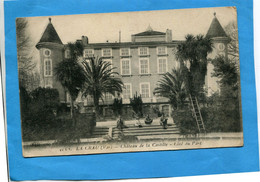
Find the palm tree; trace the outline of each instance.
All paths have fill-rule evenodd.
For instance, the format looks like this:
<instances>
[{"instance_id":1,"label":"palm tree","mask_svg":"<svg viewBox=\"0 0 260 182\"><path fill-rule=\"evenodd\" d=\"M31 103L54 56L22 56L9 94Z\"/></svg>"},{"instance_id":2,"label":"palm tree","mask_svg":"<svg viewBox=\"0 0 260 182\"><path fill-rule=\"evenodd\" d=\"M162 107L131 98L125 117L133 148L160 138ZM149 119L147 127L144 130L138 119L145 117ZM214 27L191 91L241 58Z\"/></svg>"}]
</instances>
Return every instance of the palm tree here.
<instances>
[{"instance_id":1,"label":"palm tree","mask_svg":"<svg viewBox=\"0 0 260 182\"><path fill-rule=\"evenodd\" d=\"M99 100L103 98L104 94L109 93L113 95L115 95L116 92L121 93L123 87L123 83L120 78L114 77L119 73L112 71L116 68L112 67L111 63L105 61L101 58L96 58L92 57L87 60L83 61L82 64L84 68L85 76L85 83L83 92L83 96L87 96L89 95L93 98L94 104L94 108L97 116L98 116L99 110Z\"/></svg>"},{"instance_id":2,"label":"palm tree","mask_svg":"<svg viewBox=\"0 0 260 182\"><path fill-rule=\"evenodd\" d=\"M65 59L59 63L57 65L54 69L54 71L56 78L61 84L64 88L66 90L67 90L70 96L70 106L71 106L70 110L71 114L71 118L73 117L73 113L74 103L85 82L85 76L83 68L78 62L78 60L81 55L81 51L77 51L81 48L78 48L80 44L73 44L69 43L68 45L71 55L70 53L70 58L66 59Z\"/></svg>"},{"instance_id":3,"label":"palm tree","mask_svg":"<svg viewBox=\"0 0 260 182\"><path fill-rule=\"evenodd\" d=\"M194 35L188 35L187 34L186 39L183 43L178 46L176 56L179 61L180 61L181 69L183 69L183 73L185 74L186 80L187 90L188 90L190 94L194 94L196 95L202 91L205 83L205 78L207 71L207 62L208 64L207 56L213 49L212 50L213 45L211 39L206 38L202 35L192 36Z\"/></svg>"},{"instance_id":4,"label":"palm tree","mask_svg":"<svg viewBox=\"0 0 260 182\"><path fill-rule=\"evenodd\" d=\"M182 106L186 97L186 94L185 85L183 73L181 69L172 69L171 72L168 72L163 75L162 79L158 82L158 86L155 88L154 93L156 95L162 96L169 99L170 102L173 107L177 109Z\"/></svg>"}]
</instances>

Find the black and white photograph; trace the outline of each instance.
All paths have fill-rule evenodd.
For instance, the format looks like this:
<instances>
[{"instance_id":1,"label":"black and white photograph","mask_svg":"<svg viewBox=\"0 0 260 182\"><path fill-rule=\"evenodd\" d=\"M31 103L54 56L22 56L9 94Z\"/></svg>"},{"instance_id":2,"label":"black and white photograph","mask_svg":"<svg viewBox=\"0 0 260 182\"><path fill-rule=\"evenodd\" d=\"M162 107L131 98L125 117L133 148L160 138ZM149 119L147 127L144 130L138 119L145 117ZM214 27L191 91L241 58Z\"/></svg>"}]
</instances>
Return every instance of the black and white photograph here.
<instances>
[{"instance_id":1,"label":"black and white photograph","mask_svg":"<svg viewBox=\"0 0 260 182\"><path fill-rule=\"evenodd\" d=\"M115 153L212 148L227 147L243 147L242 109L241 96L239 55L237 19L237 11L235 7L207 8L129 12L33 17L21 17L16 19L17 51L19 85L23 156L29 157Z\"/></svg>"}]
</instances>

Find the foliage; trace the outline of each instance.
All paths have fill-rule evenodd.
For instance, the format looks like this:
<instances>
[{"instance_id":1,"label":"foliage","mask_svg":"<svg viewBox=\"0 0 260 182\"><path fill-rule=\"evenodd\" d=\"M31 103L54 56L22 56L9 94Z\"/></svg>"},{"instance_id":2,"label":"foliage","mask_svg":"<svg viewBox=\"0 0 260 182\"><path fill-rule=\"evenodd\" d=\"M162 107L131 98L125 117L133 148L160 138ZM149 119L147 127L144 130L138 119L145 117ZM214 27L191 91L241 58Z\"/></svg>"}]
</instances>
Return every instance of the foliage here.
<instances>
[{"instance_id":1,"label":"foliage","mask_svg":"<svg viewBox=\"0 0 260 182\"><path fill-rule=\"evenodd\" d=\"M16 21L16 26L17 46L17 52L18 64L19 84L20 86L28 91L32 91L34 89L39 85L39 80L40 82L39 76L35 71L36 64L34 63L33 58L31 54L31 49L32 47L30 38L27 29L28 31L28 23L26 19L27 18L17 18Z\"/></svg>"},{"instance_id":2,"label":"foliage","mask_svg":"<svg viewBox=\"0 0 260 182\"><path fill-rule=\"evenodd\" d=\"M116 117L117 116L118 116L122 114L122 110L123 106L122 99L120 98L115 98L112 106L112 109Z\"/></svg>"},{"instance_id":3,"label":"foliage","mask_svg":"<svg viewBox=\"0 0 260 182\"><path fill-rule=\"evenodd\" d=\"M113 71L116 67L112 67L111 63L105 61L101 58L89 58L89 59L82 62L83 68L84 66L85 82L83 91L83 95L86 96L90 95L93 98L95 111L98 117L99 111L99 100L103 98L104 94L109 93L113 95L115 95L116 92L121 93L122 91L123 83L120 78L117 78L118 73Z\"/></svg>"},{"instance_id":4,"label":"foliage","mask_svg":"<svg viewBox=\"0 0 260 182\"><path fill-rule=\"evenodd\" d=\"M181 135L195 134L198 133L198 130L196 122L193 116L192 117L192 112L188 111L191 109L187 108L182 108L184 109L175 110L172 115L173 119L175 123L178 127Z\"/></svg>"},{"instance_id":5,"label":"foliage","mask_svg":"<svg viewBox=\"0 0 260 182\"><path fill-rule=\"evenodd\" d=\"M56 89L48 88L41 88L39 87L30 93L26 93L20 94L24 97L21 100L23 100L27 103L20 106L24 108L22 109L26 110L25 115L22 119L22 127L23 141L56 140L60 143L66 143L83 138L89 137L92 133L94 129L96 119L94 113L88 113L82 114L76 113L72 119L70 115L60 109L59 94ZM57 114L53 111L60 111ZM72 125L77 122L76 126Z\"/></svg>"},{"instance_id":6,"label":"foliage","mask_svg":"<svg viewBox=\"0 0 260 182\"><path fill-rule=\"evenodd\" d=\"M218 56L218 57L211 61L214 66L214 68L212 76L216 77L220 79L219 83L221 88L222 92L226 90L224 89L231 86L234 90L238 90L239 84L239 76L237 64L229 59L226 59L222 56Z\"/></svg>"},{"instance_id":7,"label":"foliage","mask_svg":"<svg viewBox=\"0 0 260 182\"><path fill-rule=\"evenodd\" d=\"M143 104L142 98L140 94L138 97L137 93L137 91L133 98L130 98L130 104L134 112L140 116L144 115L143 114L142 110Z\"/></svg>"},{"instance_id":8,"label":"foliage","mask_svg":"<svg viewBox=\"0 0 260 182\"><path fill-rule=\"evenodd\" d=\"M172 71L170 72L165 73L162 78L158 83L158 86L155 88L154 93L154 94L168 98L173 108L177 109L178 107L182 107L186 97L186 93L185 86L183 71L180 69L172 69Z\"/></svg>"},{"instance_id":9,"label":"foliage","mask_svg":"<svg viewBox=\"0 0 260 182\"><path fill-rule=\"evenodd\" d=\"M225 59L224 57L220 56L211 61L214 66L214 68L212 76L218 77L219 79L220 90L220 94L216 94L211 96L208 100L208 108L205 108L204 116L206 119L205 125L209 128L210 131L235 132L242 130L241 121L241 113L240 108L241 110L240 95L240 88L239 75L238 68L236 63L229 59Z\"/></svg>"},{"instance_id":10,"label":"foliage","mask_svg":"<svg viewBox=\"0 0 260 182\"><path fill-rule=\"evenodd\" d=\"M197 95L201 92L203 91L203 87L205 83L205 76L207 72L207 64L208 62L207 57L208 53L212 52L212 42L210 39L206 38L202 35L197 35L196 37L192 35L187 35L186 38L185 42L179 45L178 46L176 55L178 60L180 61L181 68L183 72L185 75L185 79L187 90L191 94Z\"/></svg>"},{"instance_id":11,"label":"foliage","mask_svg":"<svg viewBox=\"0 0 260 182\"><path fill-rule=\"evenodd\" d=\"M74 118L63 118L62 121L63 121L61 126L57 131L58 135L55 136L56 141L57 140L56 144L67 144L73 142L80 142L80 138L86 138L90 137L93 133L96 123L95 124L96 119L95 118L95 114L93 113L89 114L89 113L80 114L78 113L74 115ZM74 127L72 127L72 123L76 122L72 120L77 120L77 125Z\"/></svg>"},{"instance_id":12,"label":"foliage","mask_svg":"<svg viewBox=\"0 0 260 182\"><path fill-rule=\"evenodd\" d=\"M223 97L219 95L213 95L208 99L212 99L213 103L214 104L209 104L208 107L205 107L201 109L201 113L204 120L205 128L206 128L208 132L238 132L242 130L241 119L241 114L239 108L238 100L234 102L233 101L235 100L231 99L227 100L227 99L223 100Z\"/></svg>"},{"instance_id":13,"label":"foliage","mask_svg":"<svg viewBox=\"0 0 260 182\"><path fill-rule=\"evenodd\" d=\"M29 110L30 98L29 94L25 88L21 85L19 87L20 101L21 117L23 121L26 118L27 114L27 113Z\"/></svg>"},{"instance_id":14,"label":"foliage","mask_svg":"<svg viewBox=\"0 0 260 182\"><path fill-rule=\"evenodd\" d=\"M78 96L80 91L82 88L84 84L85 80L85 76L83 68L78 62L78 59L81 54L80 52L82 48L80 47L78 43L72 44L71 42L68 46L70 50L70 58L66 59L65 59L57 64L57 65L54 69L55 77L68 92L70 94L71 100L71 117L73 117L73 110L74 102Z\"/></svg>"},{"instance_id":15,"label":"foliage","mask_svg":"<svg viewBox=\"0 0 260 182\"><path fill-rule=\"evenodd\" d=\"M30 135L37 135L37 133L41 133L46 132L52 128L55 128L57 123L53 121L55 117L54 110L57 110L59 105L59 94L57 90L56 89L46 88L41 88L39 87L31 92L28 98L28 94L21 94L21 101L24 100L28 100L26 101L27 107L23 107L26 105L21 105L21 109L23 113L22 118L22 122L23 136Z\"/></svg>"},{"instance_id":16,"label":"foliage","mask_svg":"<svg viewBox=\"0 0 260 182\"><path fill-rule=\"evenodd\" d=\"M224 27L225 31L229 37L230 38L230 42L228 44L227 49L228 47L228 51L229 59L230 59L235 62L238 63L239 63L239 53L238 36L238 32L237 23L236 21L232 21L226 26Z\"/></svg>"}]
</instances>

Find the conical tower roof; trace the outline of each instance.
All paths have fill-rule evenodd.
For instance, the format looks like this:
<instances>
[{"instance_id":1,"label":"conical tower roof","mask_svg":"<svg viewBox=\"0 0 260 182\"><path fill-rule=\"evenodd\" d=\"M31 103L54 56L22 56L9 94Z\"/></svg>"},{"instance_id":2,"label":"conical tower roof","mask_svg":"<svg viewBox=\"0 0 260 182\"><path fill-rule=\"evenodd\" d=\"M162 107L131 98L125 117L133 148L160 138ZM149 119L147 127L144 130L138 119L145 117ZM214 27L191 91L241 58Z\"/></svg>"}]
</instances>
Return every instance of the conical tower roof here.
<instances>
[{"instance_id":1,"label":"conical tower roof","mask_svg":"<svg viewBox=\"0 0 260 182\"><path fill-rule=\"evenodd\" d=\"M54 27L51 22L51 18L49 18L49 23L46 28L39 42L38 41L38 45L40 43L44 43L48 42L49 43L53 43L62 44L62 42L57 33Z\"/></svg>"},{"instance_id":2,"label":"conical tower roof","mask_svg":"<svg viewBox=\"0 0 260 182\"><path fill-rule=\"evenodd\" d=\"M223 37L228 37L223 28L218 20L216 16L216 13L214 13L214 17L212 21L209 29L206 36L208 38Z\"/></svg>"}]
</instances>

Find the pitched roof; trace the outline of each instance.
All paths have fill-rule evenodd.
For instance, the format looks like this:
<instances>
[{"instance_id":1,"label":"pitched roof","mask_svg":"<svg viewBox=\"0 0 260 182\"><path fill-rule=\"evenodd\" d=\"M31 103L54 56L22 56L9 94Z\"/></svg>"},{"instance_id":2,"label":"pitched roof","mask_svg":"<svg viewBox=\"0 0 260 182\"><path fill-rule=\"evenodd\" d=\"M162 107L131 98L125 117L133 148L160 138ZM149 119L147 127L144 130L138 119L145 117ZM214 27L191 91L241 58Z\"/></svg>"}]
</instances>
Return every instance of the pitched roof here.
<instances>
[{"instance_id":1,"label":"pitched roof","mask_svg":"<svg viewBox=\"0 0 260 182\"><path fill-rule=\"evenodd\" d=\"M46 28L39 42L38 43L46 42L50 42L55 43L62 44L62 42L57 33L54 27L51 22L51 18L49 18L49 23Z\"/></svg>"},{"instance_id":2,"label":"pitched roof","mask_svg":"<svg viewBox=\"0 0 260 182\"><path fill-rule=\"evenodd\" d=\"M210 38L219 37L228 37L220 23L216 17L216 16L213 19L209 29L207 33L206 37ZM213 14L216 15L215 13Z\"/></svg>"},{"instance_id":3,"label":"pitched roof","mask_svg":"<svg viewBox=\"0 0 260 182\"><path fill-rule=\"evenodd\" d=\"M147 31L136 34L133 35L136 36L144 36L157 35L165 35L165 33L156 31L151 30L153 31Z\"/></svg>"},{"instance_id":4,"label":"pitched roof","mask_svg":"<svg viewBox=\"0 0 260 182\"><path fill-rule=\"evenodd\" d=\"M136 34L133 35L136 36L143 36L158 35L164 35L167 33L157 31L153 31L153 30L150 25L149 23L149 25L146 30L146 31Z\"/></svg>"}]
</instances>

